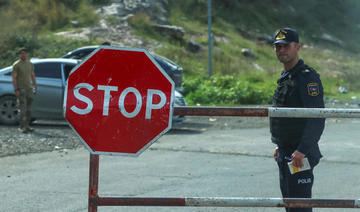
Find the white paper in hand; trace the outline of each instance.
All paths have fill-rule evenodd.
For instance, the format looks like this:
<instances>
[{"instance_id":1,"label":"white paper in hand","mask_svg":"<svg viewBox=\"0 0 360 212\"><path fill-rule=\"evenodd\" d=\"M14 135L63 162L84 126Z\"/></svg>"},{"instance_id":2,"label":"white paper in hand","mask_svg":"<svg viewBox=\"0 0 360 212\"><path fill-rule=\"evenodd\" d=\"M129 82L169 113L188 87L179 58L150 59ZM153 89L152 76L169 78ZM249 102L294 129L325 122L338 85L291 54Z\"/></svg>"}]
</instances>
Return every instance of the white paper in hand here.
<instances>
[{"instance_id":1,"label":"white paper in hand","mask_svg":"<svg viewBox=\"0 0 360 212\"><path fill-rule=\"evenodd\" d=\"M311 169L311 167L307 158L304 158L302 161L304 166L301 168L296 167L292 165L292 162L288 162L289 169L291 174L293 174L303 171Z\"/></svg>"}]
</instances>

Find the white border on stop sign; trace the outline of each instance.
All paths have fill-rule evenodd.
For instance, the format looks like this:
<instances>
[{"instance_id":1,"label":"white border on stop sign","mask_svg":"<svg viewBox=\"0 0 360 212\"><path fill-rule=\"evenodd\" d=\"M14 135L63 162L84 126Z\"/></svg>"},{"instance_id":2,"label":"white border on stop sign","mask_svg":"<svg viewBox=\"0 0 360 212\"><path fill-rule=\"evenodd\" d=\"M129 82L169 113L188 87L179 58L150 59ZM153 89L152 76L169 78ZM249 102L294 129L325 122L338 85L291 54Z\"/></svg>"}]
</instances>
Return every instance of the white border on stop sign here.
<instances>
[{"instance_id":1,"label":"white border on stop sign","mask_svg":"<svg viewBox=\"0 0 360 212\"><path fill-rule=\"evenodd\" d=\"M108 155L131 156L138 156L148 148L162 136L170 130L172 126L172 120L174 104L174 100L175 84L173 81L163 69L156 61L153 57L146 49L134 48L119 47L111 46L100 46L92 52L83 60L74 67L69 74L68 78L69 80L70 75L84 63L91 57L95 54L102 49L111 49L127 51L131 51L142 52L146 54L147 56L153 63L161 72L167 79L171 84L171 96L170 105L169 123L167 128L165 129L157 136L149 142L141 149L135 154L131 153L125 153L107 152L95 151L89 147L87 143L83 139L77 132L72 125L66 118L66 110L67 112L66 105L68 85L67 79L66 81L63 104L63 114L70 126L73 130L78 136L85 147L89 150L91 154L104 155Z\"/></svg>"}]
</instances>

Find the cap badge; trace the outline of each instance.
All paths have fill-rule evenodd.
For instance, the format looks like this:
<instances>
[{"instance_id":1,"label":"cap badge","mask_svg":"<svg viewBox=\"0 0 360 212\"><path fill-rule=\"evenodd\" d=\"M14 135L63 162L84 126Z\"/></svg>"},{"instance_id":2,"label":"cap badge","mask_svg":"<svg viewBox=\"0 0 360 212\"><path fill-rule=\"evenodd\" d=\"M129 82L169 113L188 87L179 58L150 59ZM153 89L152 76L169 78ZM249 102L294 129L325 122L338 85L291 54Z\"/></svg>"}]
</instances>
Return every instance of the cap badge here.
<instances>
[{"instance_id":1,"label":"cap badge","mask_svg":"<svg viewBox=\"0 0 360 212\"><path fill-rule=\"evenodd\" d=\"M276 35L276 40L281 40L286 38L286 36L287 32L283 30L279 30Z\"/></svg>"}]
</instances>

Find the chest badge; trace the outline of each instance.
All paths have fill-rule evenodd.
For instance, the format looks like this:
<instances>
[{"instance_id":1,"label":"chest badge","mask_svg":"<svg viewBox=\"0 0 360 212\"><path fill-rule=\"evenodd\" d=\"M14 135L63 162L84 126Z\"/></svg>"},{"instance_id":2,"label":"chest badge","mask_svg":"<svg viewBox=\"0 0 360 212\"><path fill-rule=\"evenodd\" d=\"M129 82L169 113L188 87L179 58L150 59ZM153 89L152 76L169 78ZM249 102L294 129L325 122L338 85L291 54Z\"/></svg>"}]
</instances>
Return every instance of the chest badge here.
<instances>
[{"instance_id":1,"label":"chest badge","mask_svg":"<svg viewBox=\"0 0 360 212\"><path fill-rule=\"evenodd\" d=\"M307 84L307 87L308 95L313 96L318 96L320 92L318 83L311 83Z\"/></svg>"}]
</instances>

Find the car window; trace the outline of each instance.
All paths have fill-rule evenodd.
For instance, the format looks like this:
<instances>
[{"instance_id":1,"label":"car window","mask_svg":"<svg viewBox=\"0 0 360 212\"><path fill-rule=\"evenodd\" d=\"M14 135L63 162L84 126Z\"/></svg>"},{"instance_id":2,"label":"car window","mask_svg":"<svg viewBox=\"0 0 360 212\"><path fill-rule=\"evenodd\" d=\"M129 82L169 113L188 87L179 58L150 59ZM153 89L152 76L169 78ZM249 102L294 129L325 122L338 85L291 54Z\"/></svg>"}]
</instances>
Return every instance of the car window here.
<instances>
[{"instance_id":1,"label":"car window","mask_svg":"<svg viewBox=\"0 0 360 212\"><path fill-rule=\"evenodd\" d=\"M34 64L35 72L35 76L38 77L52 78L56 78L61 79L61 68L60 63L56 63L55 62L51 63L42 63Z\"/></svg>"},{"instance_id":2,"label":"car window","mask_svg":"<svg viewBox=\"0 0 360 212\"><path fill-rule=\"evenodd\" d=\"M8 72L4 74L4 75L8 76L12 75L12 67L7 68L3 69L0 71L1 72Z\"/></svg>"},{"instance_id":3,"label":"car window","mask_svg":"<svg viewBox=\"0 0 360 212\"><path fill-rule=\"evenodd\" d=\"M76 59L83 59L93 51L95 49L84 49L86 50L79 51L72 53L70 57L67 58Z\"/></svg>"},{"instance_id":4,"label":"car window","mask_svg":"<svg viewBox=\"0 0 360 212\"><path fill-rule=\"evenodd\" d=\"M75 66L74 64L64 64L64 69L65 79L66 81L71 71Z\"/></svg>"}]
</instances>

